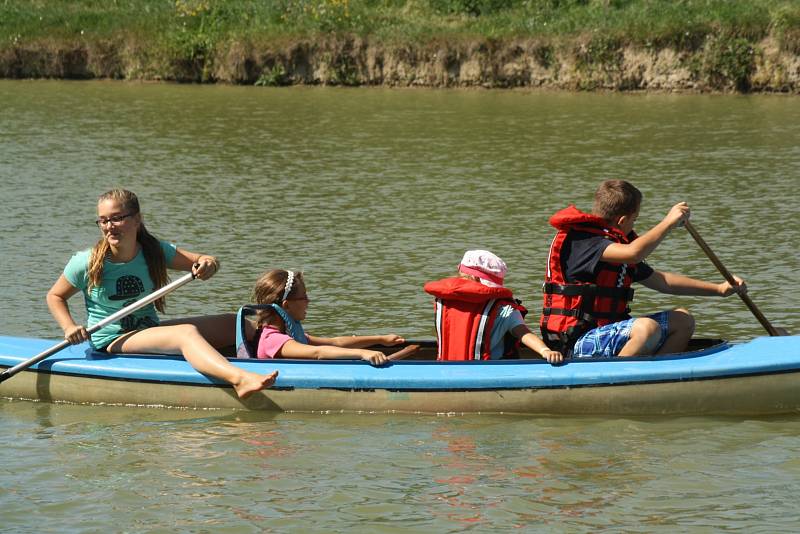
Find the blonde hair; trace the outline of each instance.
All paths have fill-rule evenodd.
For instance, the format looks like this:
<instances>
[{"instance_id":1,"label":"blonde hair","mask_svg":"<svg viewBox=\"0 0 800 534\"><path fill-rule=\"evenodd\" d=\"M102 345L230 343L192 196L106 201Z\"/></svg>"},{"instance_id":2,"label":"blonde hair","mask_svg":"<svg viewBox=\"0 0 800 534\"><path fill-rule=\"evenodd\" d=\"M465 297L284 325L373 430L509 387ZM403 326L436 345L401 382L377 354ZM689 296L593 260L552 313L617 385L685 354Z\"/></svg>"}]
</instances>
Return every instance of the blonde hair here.
<instances>
[{"instance_id":1,"label":"blonde hair","mask_svg":"<svg viewBox=\"0 0 800 534\"><path fill-rule=\"evenodd\" d=\"M148 268L148 272L156 290L166 285L168 280L166 262L164 254L158 239L148 232L143 222L141 222L136 236L142 250ZM88 290L100 286L102 282L104 262L110 251L110 246L105 238L101 238L92 249L90 256L88 274ZM98 199L98 203L109 200L119 203L123 210L134 215L140 213L139 200L133 192L122 189L114 189L102 194ZM155 306L158 311L163 313L166 307L165 298L163 297L155 301Z\"/></svg>"},{"instance_id":2,"label":"blonde hair","mask_svg":"<svg viewBox=\"0 0 800 534\"><path fill-rule=\"evenodd\" d=\"M458 277L469 280L477 282L480 282L480 279L476 276L458 271L457 270L456 274Z\"/></svg>"},{"instance_id":3,"label":"blonde hair","mask_svg":"<svg viewBox=\"0 0 800 534\"><path fill-rule=\"evenodd\" d=\"M281 305L286 286L289 276L289 271L281 269L273 269L262 274L256 282L252 295L252 299L255 304L276 304ZM260 327L271 322L277 315L273 308L264 310L259 310L257 314L257 325ZM294 274L294 281L287 297L288 298L295 296L299 293L301 287L305 289L305 285L302 272L296 271Z\"/></svg>"}]
</instances>

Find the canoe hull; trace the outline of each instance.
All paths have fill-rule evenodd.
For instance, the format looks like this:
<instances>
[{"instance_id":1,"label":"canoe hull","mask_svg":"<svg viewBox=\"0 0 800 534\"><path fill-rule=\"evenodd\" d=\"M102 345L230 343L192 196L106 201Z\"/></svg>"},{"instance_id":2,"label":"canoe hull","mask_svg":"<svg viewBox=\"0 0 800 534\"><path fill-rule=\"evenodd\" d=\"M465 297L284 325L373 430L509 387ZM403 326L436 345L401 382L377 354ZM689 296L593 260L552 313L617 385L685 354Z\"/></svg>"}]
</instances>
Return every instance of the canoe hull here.
<instances>
[{"instance_id":1,"label":"canoe hull","mask_svg":"<svg viewBox=\"0 0 800 534\"><path fill-rule=\"evenodd\" d=\"M795 413L800 411L800 360L795 367L787 364L738 369L738 376L703 375L704 359L728 358L733 362L745 357L729 349L669 363L690 368L691 372L670 376L662 372L649 376L642 371L665 365L665 361L634 361L611 367L608 362L569 364L560 368L533 362L514 362L494 366L473 362L459 366L428 362L400 362L382 370L359 362L318 363L282 361L268 362L236 361L238 365L263 372L276 367L281 373L277 387L255 394L245 400L238 399L230 387L193 372L184 361L175 358L111 357L94 361L76 357L76 348L59 359L45 361L34 369L26 370L0 384L0 397L57 402L186 408L315 412L442 413L489 413L554 415L758 415ZM150 377L141 375L140 367L147 365L164 369ZM6 368L17 362L0 362Z\"/></svg>"},{"instance_id":2,"label":"canoe hull","mask_svg":"<svg viewBox=\"0 0 800 534\"><path fill-rule=\"evenodd\" d=\"M306 390L274 389L258 393L245 400L238 399L230 386L166 384L30 372L24 372L0 385L0 397L55 402L203 409L218 409L314 412L423 413L493 413L547 415L746 415L784 414L800 412L800 372L675 382L556 388L530 388L475 391L410 391L310 389Z\"/></svg>"}]
</instances>

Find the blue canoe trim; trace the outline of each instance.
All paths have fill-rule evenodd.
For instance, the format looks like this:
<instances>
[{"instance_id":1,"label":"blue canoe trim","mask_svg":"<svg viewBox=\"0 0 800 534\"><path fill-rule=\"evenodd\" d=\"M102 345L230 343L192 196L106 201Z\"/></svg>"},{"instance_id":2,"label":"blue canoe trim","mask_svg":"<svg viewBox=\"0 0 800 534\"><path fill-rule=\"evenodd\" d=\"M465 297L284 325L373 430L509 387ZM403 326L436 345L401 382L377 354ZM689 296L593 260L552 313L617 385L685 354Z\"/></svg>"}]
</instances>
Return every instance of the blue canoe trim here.
<instances>
[{"instance_id":1,"label":"blue canoe trim","mask_svg":"<svg viewBox=\"0 0 800 534\"><path fill-rule=\"evenodd\" d=\"M552 366L543 361L517 360L451 362L419 361L400 361L378 368L361 361L336 360L320 361L288 360L232 360L236 365L253 372L263 373L276 369L280 371L275 389L311 389L421 391L451 391L591 387L627 384L696 380L800 371L800 336L764 337L740 344L723 344L700 351L669 356L610 360L573 360L562 366ZM120 380L208 386L218 387L226 384L198 373L179 356L110 355L91 351L85 344L70 347L31 367L42 372ZM55 345L59 341L0 336L0 366L11 367Z\"/></svg>"}]
</instances>

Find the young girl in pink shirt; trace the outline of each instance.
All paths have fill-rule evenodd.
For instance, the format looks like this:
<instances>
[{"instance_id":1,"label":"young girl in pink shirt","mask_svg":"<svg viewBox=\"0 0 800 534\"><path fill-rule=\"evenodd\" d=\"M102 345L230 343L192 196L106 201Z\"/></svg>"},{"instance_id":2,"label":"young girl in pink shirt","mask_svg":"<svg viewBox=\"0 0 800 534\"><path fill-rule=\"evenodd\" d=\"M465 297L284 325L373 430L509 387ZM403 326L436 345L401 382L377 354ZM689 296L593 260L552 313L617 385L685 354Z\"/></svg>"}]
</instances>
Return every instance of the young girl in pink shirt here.
<instances>
[{"instance_id":1,"label":"young girl in pink shirt","mask_svg":"<svg viewBox=\"0 0 800 534\"><path fill-rule=\"evenodd\" d=\"M383 352L363 348L378 344L388 346L394 346L405 342L404 338L394 334L371 336L343 336L328 338L312 336L305 333L301 323L306 317L309 300L302 273L277 269L265 273L257 281L254 290L253 299L256 304L271 306L257 313L258 340L257 359L278 358L321 359L362 359L374 365L381 365L389 361Z\"/></svg>"}]
</instances>

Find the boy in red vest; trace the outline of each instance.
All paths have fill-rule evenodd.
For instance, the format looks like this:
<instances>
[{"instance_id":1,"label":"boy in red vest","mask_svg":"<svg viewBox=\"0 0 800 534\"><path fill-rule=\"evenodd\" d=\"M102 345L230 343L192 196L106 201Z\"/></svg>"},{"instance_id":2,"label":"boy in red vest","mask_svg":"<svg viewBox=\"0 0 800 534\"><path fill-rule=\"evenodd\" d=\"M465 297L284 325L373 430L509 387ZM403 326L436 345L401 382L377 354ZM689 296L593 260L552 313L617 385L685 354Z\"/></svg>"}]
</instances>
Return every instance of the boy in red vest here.
<instances>
[{"instance_id":1,"label":"boy in red vest","mask_svg":"<svg viewBox=\"0 0 800 534\"><path fill-rule=\"evenodd\" d=\"M632 230L638 217L642 196L637 188L624 180L610 180L602 183L596 192L592 214L585 213L572 206L558 212L549 221L558 231L550 247L544 286L544 302L540 325L543 336L548 345L574 357L615 357L675 353L685 351L694 330L694 319L686 309L680 308L634 319L630 318L628 304L633 298L632 282L638 282L651 289L667 294L706 296L724 296L746 292L745 282L736 276L737 286L731 286L728 282L712 283L653 269L644 260L672 230L689 218L690 208L684 201L673 206L664 219L639 238Z\"/></svg>"},{"instance_id":2,"label":"boy in red vest","mask_svg":"<svg viewBox=\"0 0 800 534\"><path fill-rule=\"evenodd\" d=\"M518 301L514 300L511 290L502 286L507 269L505 262L494 254L484 250L470 250L465 253L458 268L458 276L426 283L424 287L425 291L435 296L438 360L480 360L515 357L518 341L533 350L550 363L560 363L563 359L562 353L547 347L541 339L532 333L524 321L523 316L527 311Z\"/></svg>"}]
</instances>

